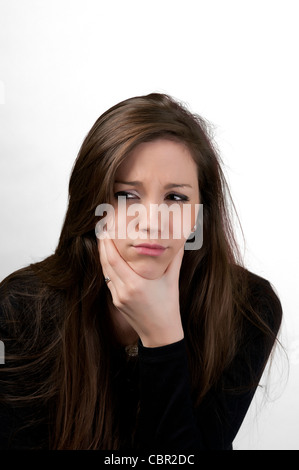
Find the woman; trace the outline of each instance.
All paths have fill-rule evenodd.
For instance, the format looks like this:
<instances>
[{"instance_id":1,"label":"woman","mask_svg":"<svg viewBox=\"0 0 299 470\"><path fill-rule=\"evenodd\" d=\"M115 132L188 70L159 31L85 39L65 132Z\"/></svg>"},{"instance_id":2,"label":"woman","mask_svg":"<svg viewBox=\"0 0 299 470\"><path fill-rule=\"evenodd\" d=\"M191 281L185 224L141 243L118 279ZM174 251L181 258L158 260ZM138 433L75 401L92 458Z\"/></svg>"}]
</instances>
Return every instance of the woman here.
<instances>
[{"instance_id":1,"label":"woman","mask_svg":"<svg viewBox=\"0 0 299 470\"><path fill-rule=\"evenodd\" d=\"M126 100L106 111L96 122L84 140L70 178L68 207L57 249L52 256L8 276L1 284L1 339L5 345L5 363L0 369L1 424L1 447L19 449L126 449L191 451L209 449L232 449L232 443L244 418L277 337L282 315L280 303L269 282L247 271L240 261L229 216L226 185L218 157L209 137L205 122L167 95L151 94ZM174 236L175 227L183 220L182 214L189 205L191 216L184 226L191 235L196 229L196 216L200 203L203 208L203 243L200 249L186 249L186 235ZM181 210L166 223L152 215L151 208L160 204L169 209L173 204ZM105 232L95 233L105 214L96 211L108 202L113 209L115 231L108 222ZM134 220L134 203L143 207L145 212ZM118 201L124 201L126 220ZM125 238L116 235L125 227ZM169 237L162 237L166 228Z\"/></svg>"}]
</instances>

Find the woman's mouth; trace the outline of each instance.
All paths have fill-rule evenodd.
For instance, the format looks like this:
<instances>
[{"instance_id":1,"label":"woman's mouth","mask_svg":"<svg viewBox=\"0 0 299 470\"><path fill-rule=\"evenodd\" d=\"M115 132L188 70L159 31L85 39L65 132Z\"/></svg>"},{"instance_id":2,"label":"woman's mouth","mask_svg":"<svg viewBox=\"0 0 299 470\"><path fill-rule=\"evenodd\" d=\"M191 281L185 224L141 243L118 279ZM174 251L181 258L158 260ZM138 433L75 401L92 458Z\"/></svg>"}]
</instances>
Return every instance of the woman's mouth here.
<instances>
[{"instance_id":1,"label":"woman's mouth","mask_svg":"<svg viewBox=\"0 0 299 470\"><path fill-rule=\"evenodd\" d=\"M137 251L139 254L151 256L159 256L163 254L166 249L166 248L160 245L154 244L139 244L141 245L137 245L133 246Z\"/></svg>"}]
</instances>

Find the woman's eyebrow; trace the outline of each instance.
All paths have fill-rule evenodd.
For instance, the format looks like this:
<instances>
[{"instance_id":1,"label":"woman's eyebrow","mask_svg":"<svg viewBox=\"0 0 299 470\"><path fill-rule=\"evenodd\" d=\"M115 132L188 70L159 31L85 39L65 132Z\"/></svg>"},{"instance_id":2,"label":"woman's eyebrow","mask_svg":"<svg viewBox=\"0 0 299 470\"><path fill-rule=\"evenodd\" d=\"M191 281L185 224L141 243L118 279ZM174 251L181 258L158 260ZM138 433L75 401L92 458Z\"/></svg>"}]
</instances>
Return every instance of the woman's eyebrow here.
<instances>
[{"instance_id":1,"label":"woman's eyebrow","mask_svg":"<svg viewBox=\"0 0 299 470\"><path fill-rule=\"evenodd\" d=\"M182 184L170 183L168 184L163 188L168 189L175 187L187 187L191 188L193 187L189 184L184 184L186 183Z\"/></svg>"},{"instance_id":2,"label":"woman's eyebrow","mask_svg":"<svg viewBox=\"0 0 299 470\"><path fill-rule=\"evenodd\" d=\"M166 185L165 184L164 189L168 189L176 187L176 188L181 187L190 187L192 190L192 186L189 184L183 183L185 184L170 183ZM116 180L115 183L122 184L130 185L135 186L143 186L143 183L139 181L124 181Z\"/></svg>"}]
</instances>

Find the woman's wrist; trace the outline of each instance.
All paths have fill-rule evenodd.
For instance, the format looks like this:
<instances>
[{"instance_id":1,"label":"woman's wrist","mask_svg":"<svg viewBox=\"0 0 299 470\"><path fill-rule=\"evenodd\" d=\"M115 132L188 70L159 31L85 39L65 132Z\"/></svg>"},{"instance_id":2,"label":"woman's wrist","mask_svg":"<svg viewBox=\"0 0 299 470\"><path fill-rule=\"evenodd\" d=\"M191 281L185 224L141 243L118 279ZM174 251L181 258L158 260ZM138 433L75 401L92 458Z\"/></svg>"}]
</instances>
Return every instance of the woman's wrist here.
<instances>
[{"instance_id":1,"label":"woman's wrist","mask_svg":"<svg viewBox=\"0 0 299 470\"><path fill-rule=\"evenodd\" d=\"M182 327L174 329L170 328L169 327L168 331L159 331L154 334L148 335L141 335L140 338L143 346L148 348L152 348L164 346L180 341L184 338L184 332Z\"/></svg>"}]
</instances>

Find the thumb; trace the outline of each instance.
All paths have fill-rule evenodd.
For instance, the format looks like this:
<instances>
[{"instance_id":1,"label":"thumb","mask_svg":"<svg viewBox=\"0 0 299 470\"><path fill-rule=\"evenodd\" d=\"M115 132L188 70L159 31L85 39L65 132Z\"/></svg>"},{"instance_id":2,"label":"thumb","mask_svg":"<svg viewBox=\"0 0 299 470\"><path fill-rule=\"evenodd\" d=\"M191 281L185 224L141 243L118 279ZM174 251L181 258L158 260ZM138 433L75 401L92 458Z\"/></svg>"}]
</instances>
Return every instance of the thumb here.
<instances>
[{"instance_id":1,"label":"thumb","mask_svg":"<svg viewBox=\"0 0 299 470\"><path fill-rule=\"evenodd\" d=\"M183 245L170 263L164 275L165 276L170 280L175 283L178 279L182 261L184 254L184 245Z\"/></svg>"}]
</instances>

